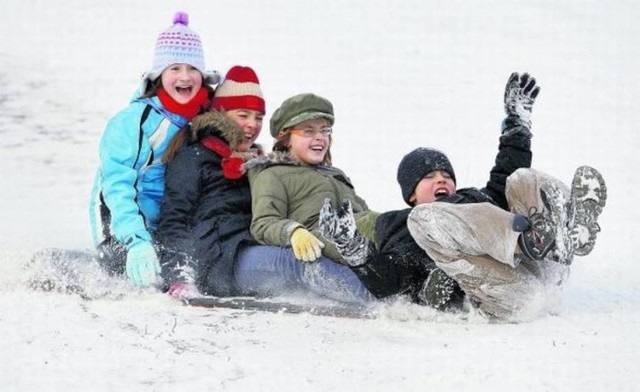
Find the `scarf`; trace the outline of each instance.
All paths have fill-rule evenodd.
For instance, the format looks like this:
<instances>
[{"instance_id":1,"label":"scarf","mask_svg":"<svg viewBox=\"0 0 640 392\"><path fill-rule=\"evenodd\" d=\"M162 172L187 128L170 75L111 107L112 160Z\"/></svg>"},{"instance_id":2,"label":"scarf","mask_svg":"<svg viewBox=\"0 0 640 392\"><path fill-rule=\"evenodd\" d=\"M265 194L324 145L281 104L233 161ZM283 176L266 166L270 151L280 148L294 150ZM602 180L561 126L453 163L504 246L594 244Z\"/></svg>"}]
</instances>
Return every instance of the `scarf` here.
<instances>
[{"instance_id":1,"label":"scarf","mask_svg":"<svg viewBox=\"0 0 640 392\"><path fill-rule=\"evenodd\" d=\"M234 155L233 151L228 144L217 137L211 136L206 136L200 141L205 147L214 152L223 158L222 161L223 176L228 179L233 180L241 178L244 173L243 168L244 161L243 157Z\"/></svg>"},{"instance_id":2,"label":"scarf","mask_svg":"<svg viewBox=\"0 0 640 392\"><path fill-rule=\"evenodd\" d=\"M161 86L157 92L158 97L163 106L170 112L177 114L184 117L189 121L199 113L203 108L208 106L209 102L207 89L201 88L194 97L194 98L184 104L175 101Z\"/></svg>"}]
</instances>

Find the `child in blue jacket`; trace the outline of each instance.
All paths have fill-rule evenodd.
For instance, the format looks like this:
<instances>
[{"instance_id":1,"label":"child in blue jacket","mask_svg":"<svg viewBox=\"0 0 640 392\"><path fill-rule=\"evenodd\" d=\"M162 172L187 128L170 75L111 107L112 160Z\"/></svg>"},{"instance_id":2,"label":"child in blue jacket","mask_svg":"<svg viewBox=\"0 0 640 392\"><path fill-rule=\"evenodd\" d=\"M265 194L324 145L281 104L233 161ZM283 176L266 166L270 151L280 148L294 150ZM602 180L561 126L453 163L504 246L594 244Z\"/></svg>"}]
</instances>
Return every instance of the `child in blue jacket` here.
<instances>
[{"instance_id":1,"label":"child in blue jacket","mask_svg":"<svg viewBox=\"0 0 640 392\"><path fill-rule=\"evenodd\" d=\"M218 79L216 72L206 72L203 51L199 35L188 27L188 14L179 11L174 17L172 26L161 33L158 37L151 69L143 75L142 85L139 93L126 108L109 120L99 145L100 164L95 179L90 205L90 213L93 241L98 250L98 258L101 264L109 273L120 274L124 272L133 283L139 286L148 286L158 282L160 269L154 238L164 187L165 166L162 159L169 142L180 129L188 124L193 117L208 107L212 88L207 85L216 83Z\"/></svg>"}]
</instances>

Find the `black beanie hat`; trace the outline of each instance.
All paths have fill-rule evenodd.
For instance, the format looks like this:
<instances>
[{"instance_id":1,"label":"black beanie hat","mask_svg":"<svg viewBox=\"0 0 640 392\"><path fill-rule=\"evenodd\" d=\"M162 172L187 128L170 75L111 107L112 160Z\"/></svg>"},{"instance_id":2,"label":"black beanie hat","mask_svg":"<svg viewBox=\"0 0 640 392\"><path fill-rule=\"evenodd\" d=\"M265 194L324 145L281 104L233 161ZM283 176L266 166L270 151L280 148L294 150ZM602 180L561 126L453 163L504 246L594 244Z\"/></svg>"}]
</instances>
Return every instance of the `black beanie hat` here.
<instances>
[{"instance_id":1,"label":"black beanie hat","mask_svg":"<svg viewBox=\"0 0 640 392\"><path fill-rule=\"evenodd\" d=\"M406 203L411 205L409 199L416 187L419 181L430 172L438 170L446 171L451 176L455 184L456 181L455 174L452 166L447 156L442 152L435 149L420 147L405 155L399 165L397 175L397 180L400 185L403 197Z\"/></svg>"}]
</instances>

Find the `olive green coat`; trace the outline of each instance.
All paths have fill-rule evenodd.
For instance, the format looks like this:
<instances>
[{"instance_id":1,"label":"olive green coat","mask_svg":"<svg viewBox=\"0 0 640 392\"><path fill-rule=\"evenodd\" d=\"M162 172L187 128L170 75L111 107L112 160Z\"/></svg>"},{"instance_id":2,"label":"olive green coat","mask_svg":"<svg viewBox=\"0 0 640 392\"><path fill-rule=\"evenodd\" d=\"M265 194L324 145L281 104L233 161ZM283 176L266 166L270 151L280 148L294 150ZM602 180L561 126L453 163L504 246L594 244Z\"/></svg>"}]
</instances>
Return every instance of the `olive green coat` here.
<instances>
[{"instance_id":1,"label":"olive green coat","mask_svg":"<svg viewBox=\"0 0 640 392\"><path fill-rule=\"evenodd\" d=\"M318 232L318 217L325 198L329 198L336 209L346 200L350 200L356 217L360 217L369 210L364 200L357 196L349 178L340 169L326 165L307 166L297 162L290 154L282 152L273 152L265 156L259 157L247 163L245 167L249 174L252 197L252 214L251 233L256 240L264 244L283 246L290 246L290 237L293 231L299 227L303 227L310 231L324 243L323 256L341 263L346 264L333 245L325 240Z\"/></svg>"}]
</instances>

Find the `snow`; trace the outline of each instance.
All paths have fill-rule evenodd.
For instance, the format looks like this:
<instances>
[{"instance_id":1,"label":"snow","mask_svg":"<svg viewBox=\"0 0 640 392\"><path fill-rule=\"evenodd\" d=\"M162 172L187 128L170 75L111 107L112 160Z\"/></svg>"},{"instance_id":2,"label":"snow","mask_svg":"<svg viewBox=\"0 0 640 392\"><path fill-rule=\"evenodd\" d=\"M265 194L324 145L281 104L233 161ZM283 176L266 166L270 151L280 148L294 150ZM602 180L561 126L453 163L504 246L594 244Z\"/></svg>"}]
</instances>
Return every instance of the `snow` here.
<instances>
[{"instance_id":1,"label":"snow","mask_svg":"<svg viewBox=\"0 0 640 392\"><path fill-rule=\"evenodd\" d=\"M640 5L632 1L436 1L432 0L315 2L310 0L182 1L155 0L92 2L77 0L6 0L0 4L3 21L0 25L0 179L0 377L2 390L150 390L326 391L352 389L371 391L406 390L557 391L633 390L638 381L640 297L638 256L633 247L640 239L635 223L640 220L636 175L640 92L638 48ZM597 246L589 256L575 260L559 313L521 324L494 324L472 314L467 319L400 303L376 320L355 320L305 315L268 314L183 307L160 294L134 290L125 284L97 278L93 284L97 299L85 300L76 295L35 291L28 284L43 266L29 263L30 255L45 247L89 248L88 200L97 159L97 143L108 117L125 106L150 63L156 36L180 9L190 13L190 25L202 35L208 66L224 72L234 64L250 65L258 72L270 114L286 97L308 90L332 99L337 113L333 151L334 163L348 173L371 208L382 211L404 207L394 173L402 156L419 145L445 150L454 165L459 186L483 185L493 162L503 112L501 101L505 82L512 71L530 72L542 87L532 115L534 166L568 182L577 166L588 163L603 172L609 191ZM272 145L266 126L259 142Z\"/></svg>"}]
</instances>

